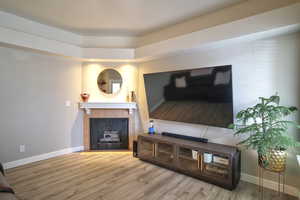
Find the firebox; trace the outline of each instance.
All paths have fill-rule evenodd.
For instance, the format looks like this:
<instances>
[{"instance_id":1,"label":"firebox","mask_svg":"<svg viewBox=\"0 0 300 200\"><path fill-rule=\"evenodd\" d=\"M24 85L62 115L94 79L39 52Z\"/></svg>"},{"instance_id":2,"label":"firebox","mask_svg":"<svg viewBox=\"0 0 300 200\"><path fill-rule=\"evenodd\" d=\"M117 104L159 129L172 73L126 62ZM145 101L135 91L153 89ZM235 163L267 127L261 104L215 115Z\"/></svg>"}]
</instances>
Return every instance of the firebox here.
<instances>
[{"instance_id":1,"label":"firebox","mask_svg":"<svg viewBox=\"0 0 300 200\"><path fill-rule=\"evenodd\" d=\"M93 150L99 150L120 149L128 149L128 118L90 118L90 149Z\"/></svg>"}]
</instances>

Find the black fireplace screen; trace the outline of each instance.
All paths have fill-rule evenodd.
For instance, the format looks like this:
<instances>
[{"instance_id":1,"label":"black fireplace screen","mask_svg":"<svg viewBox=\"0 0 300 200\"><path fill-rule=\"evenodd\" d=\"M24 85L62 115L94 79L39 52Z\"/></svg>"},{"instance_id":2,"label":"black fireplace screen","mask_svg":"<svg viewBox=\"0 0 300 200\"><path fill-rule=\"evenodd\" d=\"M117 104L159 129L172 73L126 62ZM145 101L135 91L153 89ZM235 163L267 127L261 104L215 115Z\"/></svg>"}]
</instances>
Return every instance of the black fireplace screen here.
<instances>
[{"instance_id":1,"label":"black fireplace screen","mask_svg":"<svg viewBox=\"0 0 300 200\"><path fill-rule=\"evenodd\" d=\"M128 119L126 118L91 118L90 121L90 138L91 150L95 150L116 149L128 149Z\"/></svg>"}]
</instances>

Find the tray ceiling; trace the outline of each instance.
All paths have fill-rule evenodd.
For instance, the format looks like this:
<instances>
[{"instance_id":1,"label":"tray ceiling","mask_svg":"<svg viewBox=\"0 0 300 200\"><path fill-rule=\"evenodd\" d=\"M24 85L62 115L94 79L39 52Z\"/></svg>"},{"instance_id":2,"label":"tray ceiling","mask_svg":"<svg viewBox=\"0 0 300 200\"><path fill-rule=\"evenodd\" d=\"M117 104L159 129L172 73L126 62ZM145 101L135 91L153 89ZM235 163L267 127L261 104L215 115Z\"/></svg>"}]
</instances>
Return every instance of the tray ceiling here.
<instances>
[{"instance_id":1,"label":"tray ceiling","mask_svg":"<svg viewBox=\"0 0 300 200\"><path fill-rule=\"evenodd\" d=\"M0 0L0 10L7 12L38 22L66 30L83 35L137 36L143 35L180 22L211 12L216 11L245 0L49 0Z\"/></svg>"}]
</instances>

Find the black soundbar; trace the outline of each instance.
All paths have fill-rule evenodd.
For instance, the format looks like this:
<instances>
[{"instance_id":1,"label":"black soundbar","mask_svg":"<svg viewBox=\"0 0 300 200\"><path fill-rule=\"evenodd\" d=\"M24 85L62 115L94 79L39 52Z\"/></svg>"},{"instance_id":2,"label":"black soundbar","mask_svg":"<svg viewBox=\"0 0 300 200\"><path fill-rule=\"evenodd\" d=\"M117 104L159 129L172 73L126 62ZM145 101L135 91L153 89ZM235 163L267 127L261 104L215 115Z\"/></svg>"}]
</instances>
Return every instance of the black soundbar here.
<instances>
[{"instance_id":1,"label":"black soundbar","mask_svg":"<svg viewBox=\"0 0 300 200\"><path fill-rule=\"evenodd\" d=\"M166 132L162 132L162 135L165 136L177 138L182 139L193 141L205 143L208 143L208 139L204 138L201 138L189 136L182 135Z\"/></svg>"}]
</instances>

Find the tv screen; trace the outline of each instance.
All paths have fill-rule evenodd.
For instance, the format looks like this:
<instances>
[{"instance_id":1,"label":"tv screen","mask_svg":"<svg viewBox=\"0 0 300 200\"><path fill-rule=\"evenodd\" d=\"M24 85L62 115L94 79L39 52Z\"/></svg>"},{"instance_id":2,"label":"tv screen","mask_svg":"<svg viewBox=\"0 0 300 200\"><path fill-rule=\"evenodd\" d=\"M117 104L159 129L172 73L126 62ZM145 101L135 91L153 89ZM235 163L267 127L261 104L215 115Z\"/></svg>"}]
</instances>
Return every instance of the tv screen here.
<instances>
[{"instance_id":1,"label":"tv screen","mask_svg":"<svg viewBox=\"0 0 300 200\"><path fill-rule=\"evenodd\" d=\"M207 125L221 127L228 127L229 124L233 122L232 77L231 66L220 66L218 67L214 67L177 71L157 73L148 74L144 74L144 78L147 100L149 114L151 119L159 119L164 120Z\"/></svg>"}]
</instances>

